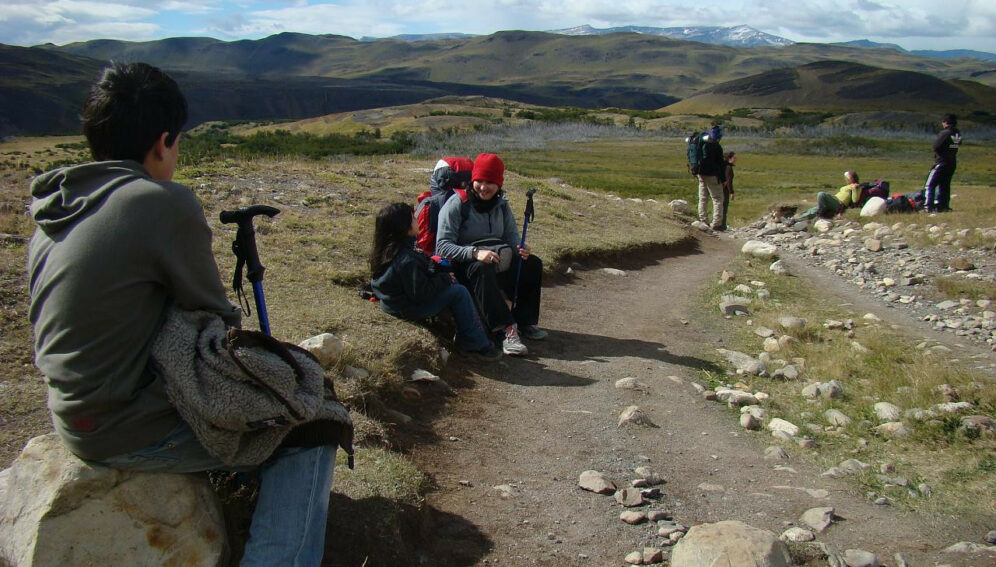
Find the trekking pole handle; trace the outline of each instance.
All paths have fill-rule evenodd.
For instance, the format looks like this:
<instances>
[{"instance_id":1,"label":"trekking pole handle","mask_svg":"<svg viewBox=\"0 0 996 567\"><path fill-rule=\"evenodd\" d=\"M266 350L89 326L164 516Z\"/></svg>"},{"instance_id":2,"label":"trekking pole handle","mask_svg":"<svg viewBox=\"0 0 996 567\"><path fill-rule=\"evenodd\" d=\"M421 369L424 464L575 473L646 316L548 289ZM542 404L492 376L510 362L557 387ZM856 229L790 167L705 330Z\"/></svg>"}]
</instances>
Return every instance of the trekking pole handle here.
<instances>
[{"instance_id":1,"label":"trekking pole handle","mask_svg":"<svg viewBox=\"0 0 996 567\"><path fill-rule=\"evenodd\" d=\"M265 269L259 259L255 238L255 231L253 227L253 217L260 215L265 215L272 218L281 211L277 208L264 205L254 205L249 207L232 211L221 211L219 220L224 224L237 224L238 228L235 240L233 244L233 251L237 257L245 257L247 272L247 279L253 283L262 281Z\"/></svg>"}]
</instances>

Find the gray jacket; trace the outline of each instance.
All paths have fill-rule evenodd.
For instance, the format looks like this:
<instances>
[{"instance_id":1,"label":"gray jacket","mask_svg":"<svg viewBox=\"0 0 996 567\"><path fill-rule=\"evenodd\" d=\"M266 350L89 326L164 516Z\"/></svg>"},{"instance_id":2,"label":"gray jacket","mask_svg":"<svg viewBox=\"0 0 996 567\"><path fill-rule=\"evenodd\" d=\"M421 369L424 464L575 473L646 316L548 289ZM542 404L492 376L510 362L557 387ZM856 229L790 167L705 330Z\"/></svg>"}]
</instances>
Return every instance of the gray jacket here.
<instances>
[{"instance_id":1,"label":"gray jacket","mask_svg":"<svg viewBox=\"0 0 996 567\"><path fill-rule=\"evenodd\" d=\"M231 327L239 325L241 314L227 299L211 247L211 231L196 196L182 184L153 180L140 163L125 160L92 163L54 170L38 176L31 185L31 214L38 227L28 246L28 268L31 302L29 316L34 326L36 363L48 385L48 403L56 430L72 452L86 459L99 460L141 449L162 440L181 420L167 399L161 380L148 369L149 348L171 302L185 309L200 309L220 314Z\"/></svg>"},{"instance_id":2,"label":"gray jacket","mask_svg":"<svg viewBox=\"0 0 996 567\"><path fill-rule=\"evenodd\" d=\"M353 426L347 409L336 399L334 389L317 360L307 351L256 332L226 329L224 321L215 314L203 311L185 311L170 307L164 324L152 345L152 365L163 378L169 398L208 452L230 466L257 465L265 461L293 430L300 441L302 429L314 424L320 425L303 433L311 442L294 444L308 446L320 444L338 445L352 455Z\"/></svg>"},{"instance_id":3,"label":"gray jacket","mask_svg":"<svg viewBox=\"0 0 996 567\"><path fill-rule=\"evenodd\" d=\"M488 239L495 239L503 241L515 250L519 242L515 219L508 202L503 196L497 195L493 198L501 200L487 212L477 211L471 202L462 200L459 194L453 194L440 211L435 254L453 261L464 263L473 261L472 252L473 243Z\"/></svg>"}]
</instances>

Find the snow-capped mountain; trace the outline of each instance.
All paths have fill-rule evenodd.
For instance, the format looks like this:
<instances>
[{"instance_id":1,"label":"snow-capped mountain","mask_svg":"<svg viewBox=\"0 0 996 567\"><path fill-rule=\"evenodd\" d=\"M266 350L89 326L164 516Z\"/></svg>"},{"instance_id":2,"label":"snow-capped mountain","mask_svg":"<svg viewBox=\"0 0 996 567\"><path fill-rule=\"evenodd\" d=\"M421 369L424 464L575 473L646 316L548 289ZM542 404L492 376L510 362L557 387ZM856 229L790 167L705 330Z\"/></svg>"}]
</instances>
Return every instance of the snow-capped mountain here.
<instances>
[{"instance_id":1,"label":"snow-capped mountain","mask_svg":"<svg viewBox=\"0 0 996 567\"><path fill-rule=\"evenodd\" d=\"M557 30L550 30L550 33L555 33L567 35L599 35L628 32L662 36L670 38L741 47L776 46L792 45L794 41L762 32L749 26L743 25L729 27L707 26L672 27L665 28L637 26L624 26L600 29L587 25Z\"/></svg>"}]
</instances>

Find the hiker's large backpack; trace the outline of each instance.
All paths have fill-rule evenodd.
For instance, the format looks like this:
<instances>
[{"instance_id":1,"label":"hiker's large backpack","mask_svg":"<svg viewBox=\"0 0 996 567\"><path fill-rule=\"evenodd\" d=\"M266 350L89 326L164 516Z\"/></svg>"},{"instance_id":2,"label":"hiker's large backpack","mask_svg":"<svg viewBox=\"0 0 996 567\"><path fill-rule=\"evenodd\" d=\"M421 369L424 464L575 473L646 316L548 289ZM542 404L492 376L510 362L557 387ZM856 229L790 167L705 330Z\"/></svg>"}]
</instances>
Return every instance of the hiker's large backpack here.
<instances>
[{"instance_id":1,"label":"hiker's large backpack","mask_svg":"<svg viewBox=\"0 0 996 567\"><path fill-rule=\"evenodd\" d=\"M706 142L704 139L706 132L694 132L685 139L687 146L687 159L689 172L693 175L699 175L702 164L705 158L705 150Z\"/></svg>"},{"instance_id":2,"label":"hiker's large backpack","mask_svg":"<svg viewBox=\"0 0 996 567\"><path fill-rule=\"evenodd\" d=\"M430 256L434 254L439 213L442 207L455 190L468 188L474 163L468 158L464 157L444 157L437 162L430 177L430 189L418 195L415 213L418 227L417 246Z\"/></svg>"},{"instance_id":3,"label":"hiker's large backpack","mask_svg":"<svg viewBox=\"0 0 996 567\"><path fill-rule=\"evenodd\" d=\"M881 179L877 179L869 183L861 183L860 186L861 191L858 201L855 205L862 206L870 197L879 197L888 200L890 196L889 188L890 186L889 182Z\"/></svg>"}]
</instances>

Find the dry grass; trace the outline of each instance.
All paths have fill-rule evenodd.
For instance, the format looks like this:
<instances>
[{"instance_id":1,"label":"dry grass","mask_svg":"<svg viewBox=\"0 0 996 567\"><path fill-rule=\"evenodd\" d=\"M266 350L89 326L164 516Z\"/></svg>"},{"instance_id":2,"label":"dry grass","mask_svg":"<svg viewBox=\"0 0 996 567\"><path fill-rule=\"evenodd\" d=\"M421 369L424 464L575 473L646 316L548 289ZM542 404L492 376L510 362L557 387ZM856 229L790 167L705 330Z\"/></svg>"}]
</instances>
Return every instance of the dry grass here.
<instances>
[{"instance_id":1,"label":"dry grass","mask_svg":"<svg viewBox=\"0 0 996 567\"><path fill-rule=\"evenodd\" d=\"M738 276L732 284L714 286L701 304L713 313L720 295L730 293L734 284L754 280L765 281L773 299L753 304L750 327L740 317L725 324L739 349L749 353L762 352L762 339L752 332L759 324L785 335L777 320L782 315L802 316L809 321L806 330L793 335L797 340L787 349L772 356L785 359L805 358L805 368L799 381L789 381L760 378L742 379L752 391L760 390L772 395L765 404L772 417L780 417L800 426L816 443L815 460L826 469L852 457L872 465L872 469L854 477L865 488L911 507L946 514L962 514L981 519L996 513L996 440L991 436L981 438L959 429L961 416L971 414L993 416L996 412L996 395L990 379L950 360L950 354L934 354L915 346L921 340L905 334L904 330L861 319L863 313L848 311L795 278L777 277L739 257L729 269ZM929 409L947 400L939 393L941 385L950 385L962 400L975 405L971 412L919 420L904 418L911 435L901 439L887 439L872 430L879 422L872 408L879 401L892 403L904 411L916 408ZM799 394L806 384L838 380L846 393L841 399L808 401ZM913 489L922 481L933 488L930 497L899 487L884 485L878 474L882 463L894 464L897 474L910 479ZM846 336L843 330L827 330L821 325L828 319L843 321L850 318L856 322L853 339ZM845 413L853 422L847 427L831 427L823 413L832 407ZM852 346L854 340L870 351L861 353ZM726 382L732 378L712 375L713 382Z\"/></svg>"},{"instance_id":2,"label":"dry grass","mask_svg":"<svg viewBox=\"0 0 996 567\"><path fill-rule=\"evenodd\" d=\"M438 336L424 326L403 322L382 313L375 305L358 299L355 289L366 280L366 258L372 238L373 216L383 205L396 201L412 201L425 188L436 157L424 159L396 156L385 158L342 158L320 161L284 159L221 162L178 170L176 180L191 186L201 201L214 234L214 250L224 282L230 281L235 262L230 250L235 228L219 222L218 212L259 203L278 207L282 212L272 219L257 218L259 256L267 269L264 284L271 327L276 337L295 342L325 331L343 337L348 347L340 367L347 364L370 370L369 379L338 381L339 393L355 408L381 407L383 401L395 398L404 378L415 366L439 370L439 346L448 346L448 337ZM16 145L0 145L0 154L25 151L33 162L3 170L0 213L0 230L19 238L2 242L0 263L3 339L0 343L0 387L4 393L0 445L0 467L12 461L27 439L50 429L41 378L31 363L31 331L27 319L27 285L24 271L25 241L34 227L25 212L28 201L28 183L34 170L52 157L40 141L33 141L30 155L23 140ZM519 175L510 167L505 187L514 210L523 209L525 188L536 188L536 220L530 224L529 243L551 271L578 256L677 241L686 234L660 204L608 200L605 195ZM375 443L391 442L391 426L365 419L360 434ZM256 327L254 315L245 319L246 327ZM627 230L603 230L606 225Z\"/></svg>"}]
</instances>

